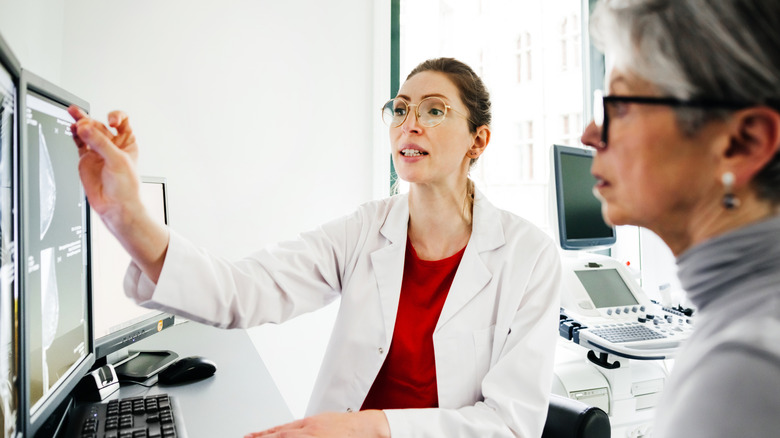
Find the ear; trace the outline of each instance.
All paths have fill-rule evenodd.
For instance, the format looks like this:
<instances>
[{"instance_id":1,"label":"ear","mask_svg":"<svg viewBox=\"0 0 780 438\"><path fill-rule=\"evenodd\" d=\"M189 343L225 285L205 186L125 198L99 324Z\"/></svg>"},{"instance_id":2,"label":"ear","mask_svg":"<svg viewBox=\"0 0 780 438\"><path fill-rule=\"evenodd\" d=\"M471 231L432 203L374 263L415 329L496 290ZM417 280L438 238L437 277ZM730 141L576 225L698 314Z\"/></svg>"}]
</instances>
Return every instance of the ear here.
<instances>
[{"instance_id":1,"label":"ear","mask_svg":"<svg viewBox=\"0 0 780 438\"><path fill-rule=\"evenodd\" d=\"M477 128L473 143L467 153L468 158L476 159L483 153L489 142L491 133L490 129L487 125L483 125Z\"/></svg>"},{"instance_id":2,"label":"ear","mask_svg":"<svg viewBox=\"0 0 780 438\"><path fill-rule=\"evenodd\" d=\"M768 107L762 106L739 111L734 118L734 132L731 137L729 146L724 150L722 158L722 172L731 171L736 177L735 185L739 187L750 183L775 155L780 149L780 113Z\"/></svg>"}]
</instances>

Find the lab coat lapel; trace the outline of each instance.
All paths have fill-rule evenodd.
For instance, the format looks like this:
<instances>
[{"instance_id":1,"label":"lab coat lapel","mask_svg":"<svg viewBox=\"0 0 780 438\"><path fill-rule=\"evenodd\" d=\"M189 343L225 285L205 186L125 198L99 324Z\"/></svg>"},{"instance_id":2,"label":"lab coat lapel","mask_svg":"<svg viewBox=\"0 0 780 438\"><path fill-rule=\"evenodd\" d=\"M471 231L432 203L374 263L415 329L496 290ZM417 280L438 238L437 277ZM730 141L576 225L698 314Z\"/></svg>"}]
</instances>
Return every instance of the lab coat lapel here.
<instances>
[{"instance_id":1,"label":"lab coat lapel","mask_svg":"<svg viewBox=\"0 0 780 438\"><path fill-rule=\"evenodd\" d=\"M392 338L399 302L403 276L407 233L409 216L408 201L408 195L399 195L394 200L394 204L388 214L380 232L391 244L371 253L371 260L377 284L381 306L386 338L386 345L390 345Z\"/></svg>"},{"instance_id":2,"label":"lab coat lapel","mask_svg":"<svg viewBox=\"0 0 780 438\"><path fill-rule=\"evenodd\" d=\"M475 194L472 234L465 251L455 276L437 324L435 331L439 331L451 318L488 284L492 277L491 272L480 257L480 253L493 250L503 245L505 241L503 227L498 216L498 210L489 203L478 190Z\"/></svg>"}]
</instances>

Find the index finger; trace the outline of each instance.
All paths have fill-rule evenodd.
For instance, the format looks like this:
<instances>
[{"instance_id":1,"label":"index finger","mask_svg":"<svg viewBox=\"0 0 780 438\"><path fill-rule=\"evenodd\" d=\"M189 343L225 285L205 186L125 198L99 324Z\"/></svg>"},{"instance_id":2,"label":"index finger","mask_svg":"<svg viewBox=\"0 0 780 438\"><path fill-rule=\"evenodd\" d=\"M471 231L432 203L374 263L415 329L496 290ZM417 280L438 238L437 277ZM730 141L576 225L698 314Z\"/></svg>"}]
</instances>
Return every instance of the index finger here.
<instances>
[{"instance_id":1,"label":"index finger","mask_svg":"<svg viewBox=\"0 0 780 438\"><path fill-rule=\"evenodd\" d=\"M75 121L78 121L84 118L87 118L88 116L82 109L75 105L70 105L67 110L68 112Z\"/></svg>"}]
</instances>

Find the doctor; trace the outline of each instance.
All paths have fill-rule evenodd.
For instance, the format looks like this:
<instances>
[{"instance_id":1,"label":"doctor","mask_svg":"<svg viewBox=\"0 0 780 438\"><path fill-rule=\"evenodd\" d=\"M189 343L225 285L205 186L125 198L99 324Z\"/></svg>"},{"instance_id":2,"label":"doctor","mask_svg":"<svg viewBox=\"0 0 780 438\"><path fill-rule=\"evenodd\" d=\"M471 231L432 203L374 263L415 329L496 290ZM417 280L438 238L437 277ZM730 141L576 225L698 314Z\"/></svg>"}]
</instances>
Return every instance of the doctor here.
<instances>
[{"instance_id":1,"label":"doctor","mask_svg":"<svg viewBox=\"0 0 780 438\"><path fill-rule=\"evenodd\" d=\"M135 164L138 149L126 116L119 111L109 114L109 124L117 133L72 107L74 137L81 156L79 171L91 205L134 258L126 278L126 292L139 303L183 315L194 320L226 328L281 322L322 307L341 296L340 308L305 419L247 436L388 437L539 437L544 424L551 384L559 305L559 262L556 248L545 234L523 219L492 206L468 178L469 168L485 150L490 140L490 100L483 82L467 65L453 59L442 58L423 62L409 74L398 95L383 107L382 118L389 126L393 161L399 176L410 183L410 193L362 205L356 212L301 235L298 240L274 245L236 262L218 259L171 231L154 224L140 202Z\"/></svg>"}]
</instances>

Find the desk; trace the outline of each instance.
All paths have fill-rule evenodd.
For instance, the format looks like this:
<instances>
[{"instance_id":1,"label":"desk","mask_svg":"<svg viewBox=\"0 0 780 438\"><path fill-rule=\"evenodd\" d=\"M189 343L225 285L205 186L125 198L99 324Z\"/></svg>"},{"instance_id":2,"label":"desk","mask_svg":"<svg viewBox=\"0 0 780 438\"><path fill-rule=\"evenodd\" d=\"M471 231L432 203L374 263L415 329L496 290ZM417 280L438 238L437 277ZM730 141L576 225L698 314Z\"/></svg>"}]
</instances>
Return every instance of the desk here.
<instances>
[{"instance_id":1,"label":"desk","mask_svg":"<svg viewBox=\"0 0 780 438\"><path fill-rule=\"evenodd\" d=\"M240 437L250 432L263 430L273 426L292 421L293 417L268 371L245 330L224 330L189 321L169 328L134 345L133 350L172 350L182 357L195 355L204 356L217 364L217 373L209 378L188 384L147 388L138 385L124 384L119 391L108 398L137 396L167 393L176 398L181 409L189 438Z\"/></svg>"}]
</instances>

